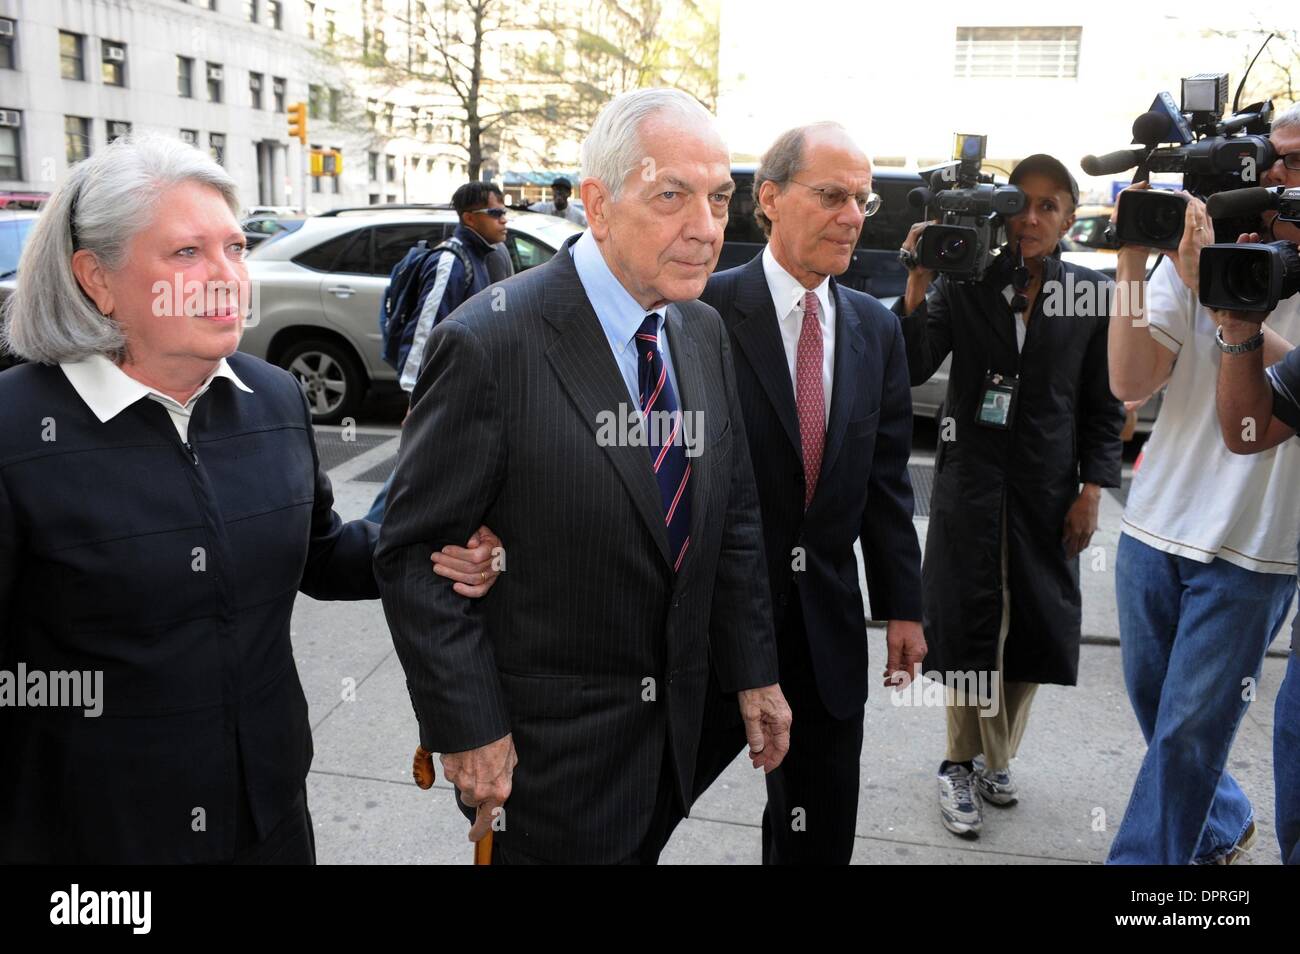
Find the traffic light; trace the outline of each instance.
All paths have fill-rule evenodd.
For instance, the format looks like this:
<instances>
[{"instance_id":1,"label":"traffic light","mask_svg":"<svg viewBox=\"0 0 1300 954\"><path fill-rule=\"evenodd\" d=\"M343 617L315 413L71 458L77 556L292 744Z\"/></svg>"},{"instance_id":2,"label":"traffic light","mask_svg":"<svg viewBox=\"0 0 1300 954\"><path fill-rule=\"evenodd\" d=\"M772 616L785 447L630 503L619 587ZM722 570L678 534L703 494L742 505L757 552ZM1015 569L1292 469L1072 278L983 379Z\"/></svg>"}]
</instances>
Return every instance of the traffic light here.
<instances>
[{"instance_id":1,"label":"traffic light","mask_svg":"<svg viewBox=\"0 0 1300 954\"><path fill-rule=\"evenodd\" d=\"M312 177L331 176L339 176L342 171L342 155L339 150L329 149L325 150L313 149L309 155L309 173Z\"/></svg>"},{"instance_id":2,"label":"traffic light","mask_svg":"<svg viewBox=\"0 0 1300 954\"><path fill-rule=\"evenodd\" d=\"M305 145L308 138L307 104L302 102L289 104L288 111L288 133L290 138L295 138Z\"/></svg>"}]
</instances>

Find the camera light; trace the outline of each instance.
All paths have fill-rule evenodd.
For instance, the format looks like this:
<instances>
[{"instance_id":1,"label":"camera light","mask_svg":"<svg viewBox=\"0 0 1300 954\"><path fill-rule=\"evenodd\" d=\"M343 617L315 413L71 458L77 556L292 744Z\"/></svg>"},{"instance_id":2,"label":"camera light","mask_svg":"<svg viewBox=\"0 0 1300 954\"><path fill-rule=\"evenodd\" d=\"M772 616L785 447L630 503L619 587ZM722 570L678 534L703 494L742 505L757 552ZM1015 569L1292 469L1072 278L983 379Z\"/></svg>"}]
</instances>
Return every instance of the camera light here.
<instances>
[{"instance_id":1,"label":"camera light","mask_svg":"<svg viewBox=\"0 0 1300 954\"><path fill-rule=\"evenodd\" d=\"M1227 73L1205 73L1182 78L1182 112L1197 112L1210 113L1216 116L1222 115L1227 103Z\"/></svg>"}]
</instances>

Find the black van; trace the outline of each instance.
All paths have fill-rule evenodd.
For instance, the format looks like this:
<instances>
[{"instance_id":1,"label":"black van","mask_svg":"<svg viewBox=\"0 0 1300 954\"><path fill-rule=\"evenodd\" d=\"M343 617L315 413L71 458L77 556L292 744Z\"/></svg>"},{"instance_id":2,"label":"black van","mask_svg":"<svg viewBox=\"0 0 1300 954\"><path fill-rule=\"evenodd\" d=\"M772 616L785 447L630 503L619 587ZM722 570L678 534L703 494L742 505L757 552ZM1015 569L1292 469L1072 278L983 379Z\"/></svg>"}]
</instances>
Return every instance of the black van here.
<instances>
[{"instance_id":1,"label":"black van","mask_svg":"<svg viewBox=\"0 0 1300 954\"><path fill-rule=\"evenodd\" d=\"M886 299L902 295L906 285L906 272L898 258L898 252L911 226L922 219L922 210L911 206L907 201L908 192L923 184L919 174L886 169L873 170L872 189L882 197L882 206L876 214L866 219L858 244L847 272L837 280L849 287ZM717 267L721 270L746 263L761 251L767 241L754 216L755 202L752 191L756 165L734 165L731 171L737 188L731 200L724 242Z\"/></svg>"}]
</instances>

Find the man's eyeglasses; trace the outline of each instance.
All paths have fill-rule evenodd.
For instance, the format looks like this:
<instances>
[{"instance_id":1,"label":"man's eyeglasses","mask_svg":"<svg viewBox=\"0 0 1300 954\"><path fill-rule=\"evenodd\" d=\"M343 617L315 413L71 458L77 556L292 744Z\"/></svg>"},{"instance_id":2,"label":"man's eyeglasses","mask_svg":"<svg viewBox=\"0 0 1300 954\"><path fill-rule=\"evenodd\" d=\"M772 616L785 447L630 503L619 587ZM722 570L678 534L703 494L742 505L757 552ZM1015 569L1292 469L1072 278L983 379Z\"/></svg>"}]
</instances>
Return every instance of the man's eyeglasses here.
<instances>
[{"instance_id":1,"label":"man's eyeglasses","mask_svg":"<svg viewBox=\"0 0 1300 954\"><path fill-rule=\"evenodd\" d=\"M475 210L471 210L475 213L487 215L496 219L502 219L507 215L509 210L501 207L494 207Z\"/></svg>"},{"instance_id":2,"label":"man's eyeglasses","mask_svg":"<svg viewBox=\"0 0 1300 954\"><path fill-rule=\"evenodd\" d=\"M818 193L822 207L827 210L837 210L842 208L851 195L848 191L838 187L815 187L791 178L791 181ZM878 212L883 203L882 196L873 192L852 194L855 202L860 212L869 217Z\"/></svg>"},{"instance_id":3,"label":"man's eyeglasses","mask_svg":"<svg viewBox=\"0 0 1300 954\"><path fill-rule=\"evenodd\" d=\"M1277 160L1283 161L1285 168L1292 171L1300 171L1300 151L1278 155Z\"/></svg>"}]
</instances>

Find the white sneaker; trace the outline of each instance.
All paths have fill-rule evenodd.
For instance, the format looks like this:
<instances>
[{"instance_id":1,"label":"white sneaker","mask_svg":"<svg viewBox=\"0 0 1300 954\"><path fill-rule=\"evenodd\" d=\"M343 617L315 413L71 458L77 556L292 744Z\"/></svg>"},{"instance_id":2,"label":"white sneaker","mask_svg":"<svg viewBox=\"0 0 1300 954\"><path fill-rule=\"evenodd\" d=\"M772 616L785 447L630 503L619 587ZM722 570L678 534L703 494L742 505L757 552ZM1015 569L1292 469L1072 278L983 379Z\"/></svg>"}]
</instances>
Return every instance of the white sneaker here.
<instances>
[{"instance_id":1,"label":"white sneaker","mask_svg":"<svg viewBox=\"0 0 1300 954\"><path fill-rule=\"evenodd\" d=\"M982 798L999 807L1006 807L1016 804L1018 800L1017 788L1012 780L1008 768L992 773L988 772L982 756L977 756L973 761L976 785Z\"/></svg>"},{"instance_id":2,"label":"white sneaker","mask_svg":"<svg viewBox=\"0 0 1300 954\"><path fill-rule=\"evenodd\" d=\"M939 804L943 824L949 831L964 837L976 838L982 827L982 808L980 795L975 786L975 774L958 763L953 763L938 774Z\"/></svg>"}]
</instances>

